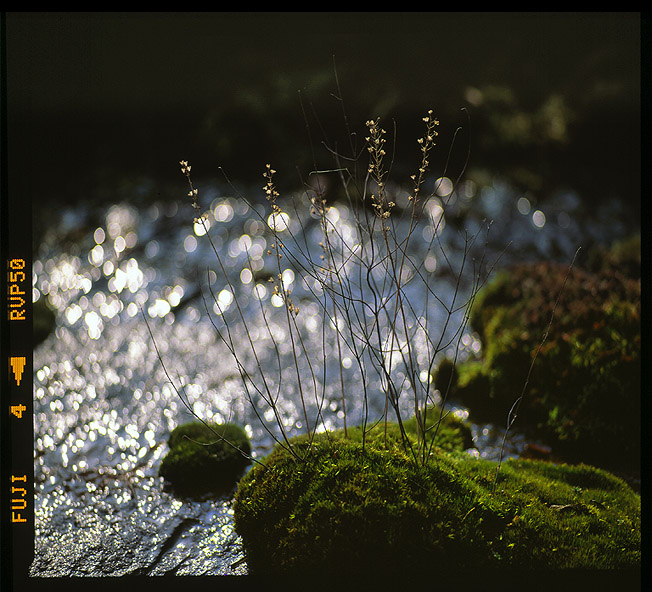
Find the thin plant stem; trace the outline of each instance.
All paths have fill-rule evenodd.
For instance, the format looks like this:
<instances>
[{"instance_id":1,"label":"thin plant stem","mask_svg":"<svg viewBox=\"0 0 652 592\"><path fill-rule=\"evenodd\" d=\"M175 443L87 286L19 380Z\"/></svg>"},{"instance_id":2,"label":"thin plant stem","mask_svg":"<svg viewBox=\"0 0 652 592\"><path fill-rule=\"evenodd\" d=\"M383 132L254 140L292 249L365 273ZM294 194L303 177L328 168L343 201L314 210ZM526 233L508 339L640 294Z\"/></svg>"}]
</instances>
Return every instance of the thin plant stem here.
<instances>
[{"instance_id":1,"label":"thin plant stem","mask_svg":"<svg viewBox=\"0 0 652 592\"><path fill-rule=\"evenodd\" d=\"M502 464L507 434L516 420L520 406L526 393L532 371L537 358L549 334L554 318L555 313L570 274L578 254L581 249L580 246L576 251L568 268L560 289L557 295L550 317L548 324L538 345L531 362L528 371L520 396L515 401L508 414L507 425L502 440L500 451L499 460L497 466L492 490L495 491L499 474Z\"/></svg>"}]
</instances>

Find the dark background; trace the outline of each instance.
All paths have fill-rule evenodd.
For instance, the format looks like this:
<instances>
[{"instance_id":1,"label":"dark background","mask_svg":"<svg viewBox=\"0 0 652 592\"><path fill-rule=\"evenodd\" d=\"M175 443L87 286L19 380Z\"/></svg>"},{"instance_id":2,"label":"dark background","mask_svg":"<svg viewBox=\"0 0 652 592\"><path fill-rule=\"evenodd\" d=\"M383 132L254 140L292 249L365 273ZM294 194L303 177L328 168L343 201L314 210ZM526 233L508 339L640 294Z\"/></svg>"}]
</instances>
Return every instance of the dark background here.
<instances>
[{"instance_id":1,"label":"dark background","mask_svg":"<svg viewBox=\"0 0 652 592\"><path fill-rule=\"evenodd\" d=\"M452 149L451 177L460 170L471 147L468 175L482 183L503 176L538 204L560 189L573 188L587 204L619 200L631 206L632 224L640 223L640 137L641 19L638 13L138 13L25 13L6 14L8 128L7 141L10 171L32 199L36 232L61 203L94 203L184 196L186 191L177 164L181 158L191 162L195 179L220 177L220 167L244 186L260 187L264 164L270 161L279 172L279 184L297 185L296 166L307 173L313 165L311 145L318 149L324 134L343 151L346 135L334 72L334 62L348 118L361 146L365 120L380 115L388 132L397 129L395 173L400 176L414 170L419 157L415 139L423 132L421 118L430 107L441 121L439 152L431 159L433 171L444 165L455 128L463 127ZM333 165L319 156L318 166Z\"/></svg>"}]
</instances>

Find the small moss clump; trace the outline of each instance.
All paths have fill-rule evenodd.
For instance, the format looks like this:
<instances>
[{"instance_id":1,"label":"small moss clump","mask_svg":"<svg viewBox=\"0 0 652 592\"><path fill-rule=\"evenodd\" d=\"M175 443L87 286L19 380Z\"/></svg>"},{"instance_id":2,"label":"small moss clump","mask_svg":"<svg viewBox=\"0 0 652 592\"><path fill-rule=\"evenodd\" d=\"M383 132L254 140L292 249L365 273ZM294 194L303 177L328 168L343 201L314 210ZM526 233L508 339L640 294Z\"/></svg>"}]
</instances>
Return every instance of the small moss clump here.
<instances>
[{"instance_id":1,"label":"small moss clump","mask_svg":"<svg viewBox=\"0 0 652 592\"><path fill-rule=\"evenodd\" d=\"M239 482L234 505L236 529L242 537L251 574L304 574L327 573L331 568L344 575L369 574L395 576L418 572L426 566L431 574L457 570L504 567L536 570L553 568L632 569L640 568L640 497L622 481L606 472L589 466L554 465L538 461L512 461L504 462L494 491L496 463L475 458L467 454L436 449L426 463L417 463L399 446L382 447L382 438L370 438L363 451L361 442L333 434L319 434L311 444L304 436L292 440L294 455L279 446Z\"/></svg>"},{"instance_id":2,"label":"small moss clump","mask_svg":"<svg viewBox=\"0 0 652 592\"><path fill-rule=\"evenodd\" d=\"M228 492L234 487L245 468L250 462L251 444L244 430L235 424L205 424L201 422L193 422L176 427L171 433L168 442L170 450L163 460L159 470L160 475L170 482L175 490L188 495L195 494L199 495L207 492L222 493Z\"/></svg>"}]
</instances>

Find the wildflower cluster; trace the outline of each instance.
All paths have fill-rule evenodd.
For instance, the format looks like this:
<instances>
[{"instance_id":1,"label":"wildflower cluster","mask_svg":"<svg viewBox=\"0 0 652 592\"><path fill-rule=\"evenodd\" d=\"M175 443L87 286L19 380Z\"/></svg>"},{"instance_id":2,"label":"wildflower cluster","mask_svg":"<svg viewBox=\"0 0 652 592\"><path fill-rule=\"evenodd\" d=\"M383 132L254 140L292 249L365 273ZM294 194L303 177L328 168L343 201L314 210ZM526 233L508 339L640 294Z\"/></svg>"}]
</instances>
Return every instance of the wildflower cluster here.
<instances>
[{"instance_id":1,"label":"wildflower cluster","mask_svg":"<svg viewBox=\"0 0 652 592\"><path fill-rule=\"evenodd\" d=\"M326 204L326 199L320 196L314 196L310 198L311 208L311 214L316 217L323 218L327 212L328 208Z\"/></svg>"},{"instance_id":2,"label":"wildflower cluster","mask_svg":"<svg viewBox=\"0 0 652 592\"><path fill-rule=\"evenodd\" d=\"M266 194L266 198L271 204L272 210L274 214L280 213L280 209L276 202L277 198L279 197L279 193L275 188L272 178L276 171L272 169L270 164L266 164L266 169L263 175L267 180L267 183L262 187Z\"/></svg>"},{"instance_id":3,"label":"wildflower cluster","mask_svg":"<svg viewBox=\"0 0 652 592\"><path fill-rule=\"evenodd\" d=\"M421 147L422 157L422 161L420 166L418 175L412 175L411 178L414 183L414 188L413 195L409 196L409 200L416 203L420 189L424 179L425 174L429 164L428 156L430 150L435 144L435 139L438 134L436 128L439 124L438 120L432 117L433 110L429 110L427 116L422 119L426 124L426 133L424 137L418 139L417 141Z\"/></svg>"},{"instance_id":4,"label":"wildflower cluster","mask_svg":"<svg viewBox=\"0 0 652 592\"><path fill-rule=\"evenodd\" d=\"M293 304L293 302L290 296L290 290L281 288L280 284L282 281L282 274L277 274L278 281L274 284L273 295L281 298L286 305L289 312L296 317L299 313L299 307ZM271 282L275 280L270 279Z\"/></svg>"},{"instance_id":5,"label":"wildflower cluster","mask_svg":"<svg viewBox=\"0 0 652 592\"><path fill-rule=\"evenodd\" d=\"M384 147L386 141L385 137L386 131L378 125L380 120L378 117L376 120L368 120L366 124L369 130L369 136L365 138L368 144L368 150L370 154L370 162L368 168L368 172L375 181L378 187L378 194L371 194L372 205L375 210L378 217L384 220L389 218L391 210L396 204L393 202L386 203L385 190L385 178L387 174L383 165L383 159L386 154Z\"/></svg>"},{"instance_id":6,"label":"wildflower cluster","mask_svg":"<svg viewBox=\"0 0 652 592\"><path fill-rule=\"evenodd\" d=\"M191 169L191 165L188 164L188 161L183 160L178 162L181 166L181 171L186 177L188 181L190 189L188 195L191 199L193 208L194 208L197 214L194 220L195 223L203 223L208 217L208 213L202 213L198 201L198 190L193 185L190 173Z\"/></svg>"},{"instance_id":7,"label":"wildflower cluster","mask_svg":"<svg viewBox=\"0 0 652 592\"><path fill-rule=\"evenodd\" d=\"M283 256L281 251L284 247L283 243L277 238L267 251L267 255L275 254L279 267L279 272L277 276L277 280L270 278L269 282L274 282L273 294L281 298L286 305L289 312L295 316L299 313L299 308L294 305L290 297L290 290L282 288L282 273L280 273L280 260ZM273 176L276 171L272 168L270 164L266 164L266 168L263 174L267 181L263 188L267 200L270 202L272 211L271 219L275 222L277 216L282 213L280 208L276 202L279 194L275 187L273 180ZM270 226L275 233L277 229L276 223L272 222Z\"/></svg>"}]
</instances>

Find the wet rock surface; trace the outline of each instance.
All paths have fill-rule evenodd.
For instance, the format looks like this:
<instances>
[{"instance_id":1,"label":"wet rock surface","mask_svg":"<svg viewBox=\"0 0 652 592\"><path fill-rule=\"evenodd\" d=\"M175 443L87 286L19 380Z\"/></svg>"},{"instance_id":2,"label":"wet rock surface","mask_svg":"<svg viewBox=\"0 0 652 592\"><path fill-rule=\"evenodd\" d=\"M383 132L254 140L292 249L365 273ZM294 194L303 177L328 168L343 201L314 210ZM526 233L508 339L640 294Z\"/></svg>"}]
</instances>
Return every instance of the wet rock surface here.
<instances>
[{"instance_id":1,"label":"wet rock surface","mask_svg":"<svg viewBox=\"0 0 652 592\"><path fill-rule=\"evenodd\" d=\"M242 543L233 528L233 516L230 498L195 500L178 498L166 491L161 478L117 475L86 474L37 497L35 558L29 575L51 577L69 576L182 575L240 575L247 572Z\"/></svg>"}]
</instances>

